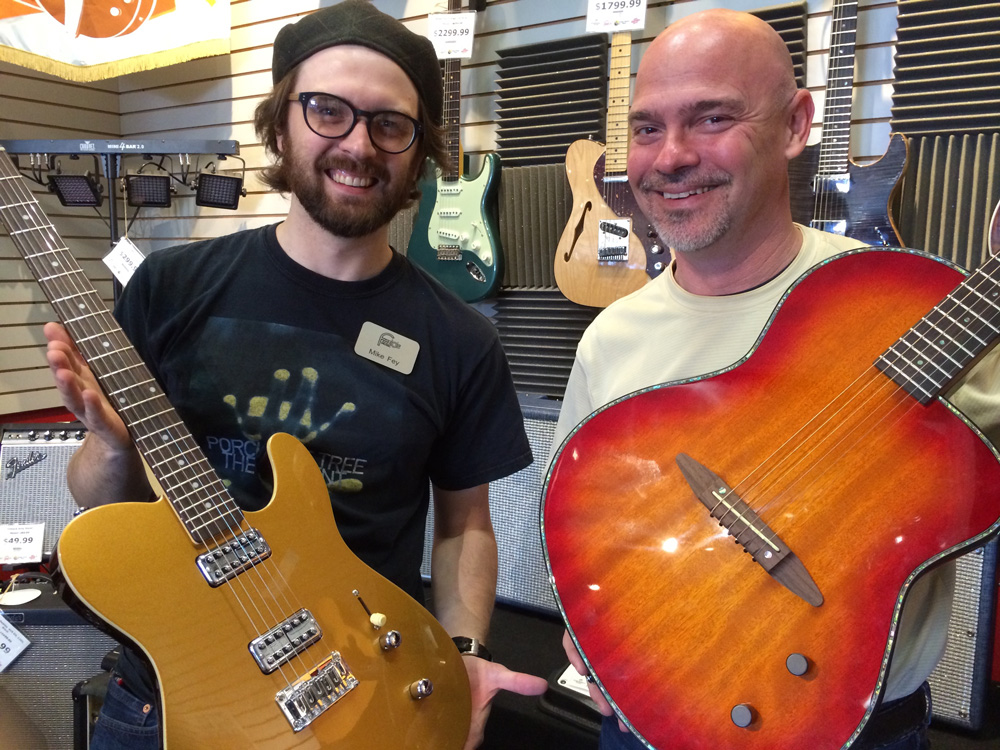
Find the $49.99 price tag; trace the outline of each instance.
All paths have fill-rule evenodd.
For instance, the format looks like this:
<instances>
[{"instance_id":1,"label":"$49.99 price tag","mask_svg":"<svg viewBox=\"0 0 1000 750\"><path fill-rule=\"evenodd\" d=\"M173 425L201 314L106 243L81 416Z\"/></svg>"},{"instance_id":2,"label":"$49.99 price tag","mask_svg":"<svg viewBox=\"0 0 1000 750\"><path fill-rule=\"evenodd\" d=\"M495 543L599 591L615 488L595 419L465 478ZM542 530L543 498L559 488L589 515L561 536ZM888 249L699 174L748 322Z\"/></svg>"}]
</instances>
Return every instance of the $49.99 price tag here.
<instances>
[{"instance_id":1,"label":"$49.99 price tag","mask_svg":"<svg viewBox=\"0 0 1000 750\"><path fill-rule=\"evenodd\" d=\"M18 524L16 525L0 525L0 564L9 565L27 563L41 562L44 524Z\"/></svg>"}]
</instances>

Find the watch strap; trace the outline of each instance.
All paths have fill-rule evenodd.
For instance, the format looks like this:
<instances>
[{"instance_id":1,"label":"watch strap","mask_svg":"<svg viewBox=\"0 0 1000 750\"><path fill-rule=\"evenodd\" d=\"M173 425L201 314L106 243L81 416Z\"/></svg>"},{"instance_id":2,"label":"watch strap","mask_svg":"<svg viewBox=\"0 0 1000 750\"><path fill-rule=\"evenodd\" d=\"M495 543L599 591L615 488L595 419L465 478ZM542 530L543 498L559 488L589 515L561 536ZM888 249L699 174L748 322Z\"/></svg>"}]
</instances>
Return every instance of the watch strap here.
<instances>
[{"instance_id":1,"label":"watch strap","mask_svg":"<svg viewBox=\"0 0 1000 750\"><path fill-rule=\"evenodd\" d=\"M451 638L462 655L471 655L488 661L492 661L492 655L486 647L479 639L459 636Z\"/></svg>"}]
</instances>

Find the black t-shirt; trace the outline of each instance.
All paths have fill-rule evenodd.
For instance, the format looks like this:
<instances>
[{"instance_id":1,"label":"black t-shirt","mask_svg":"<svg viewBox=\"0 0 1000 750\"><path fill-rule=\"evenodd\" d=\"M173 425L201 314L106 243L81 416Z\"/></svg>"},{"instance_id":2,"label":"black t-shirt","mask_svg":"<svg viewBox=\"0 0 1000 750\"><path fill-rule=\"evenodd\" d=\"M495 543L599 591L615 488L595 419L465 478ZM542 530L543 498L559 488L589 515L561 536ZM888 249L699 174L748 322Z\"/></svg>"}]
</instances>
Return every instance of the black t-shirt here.
<instances>
[{"instance_id":1,"label":"black t-shirt","mask_svg":"<svg viewBox=\"0 0 1000 750\"><path fill-rule=\"evenodd\" d=\"M310 450L325 476L338 528L347 544L364 562L422 602L420 568L430 481L446 490L466 489L507 476L531 463L531 453L506 359L492 323L406 259L395 253L388 267L373 279L346 283L323 277L293 262L278 245L274 225L152 253L131 278L116 308L116 317L239 505L248 511L262 507L271 496L264 443L275 431L293 434Z\"/></svg>"}]
</instances>

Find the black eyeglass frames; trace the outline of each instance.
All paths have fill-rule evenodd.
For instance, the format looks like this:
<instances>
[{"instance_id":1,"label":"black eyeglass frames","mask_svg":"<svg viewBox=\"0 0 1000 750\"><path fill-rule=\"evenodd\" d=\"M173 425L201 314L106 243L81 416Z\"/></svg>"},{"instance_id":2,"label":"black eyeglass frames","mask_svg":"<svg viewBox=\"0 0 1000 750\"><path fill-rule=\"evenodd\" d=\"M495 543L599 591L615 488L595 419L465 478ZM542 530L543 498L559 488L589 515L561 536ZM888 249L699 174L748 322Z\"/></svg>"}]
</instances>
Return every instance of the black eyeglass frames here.
<instances>
[{"instance_id":1,"label":"black eyeglass frames","mask_svg":"<svg viewBox=\"0 0 1000 750\"><path fill-rule=\"evenodd\" d=\"M324 92L304 92L288 96L290 101L298 101L302 104L303 117L310 130L322 137L332 139L346 137L353 129L360 118L364 118L369 137L373 145L384 152L394 154L401 153L410 148L423 129L421 124L412 117L396 111L369 111L357 108L342 98Z\"/></svg>"}]
</instances>

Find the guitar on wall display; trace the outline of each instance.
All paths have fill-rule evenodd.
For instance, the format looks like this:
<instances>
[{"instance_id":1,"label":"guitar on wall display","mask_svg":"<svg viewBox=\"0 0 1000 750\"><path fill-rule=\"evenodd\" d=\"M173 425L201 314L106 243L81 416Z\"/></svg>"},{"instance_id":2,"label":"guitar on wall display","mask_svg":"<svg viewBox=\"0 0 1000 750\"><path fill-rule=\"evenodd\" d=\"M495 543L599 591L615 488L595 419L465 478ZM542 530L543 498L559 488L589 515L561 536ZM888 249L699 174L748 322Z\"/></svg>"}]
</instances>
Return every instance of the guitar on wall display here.
<instances>
[{"instance_id":1,"label":"guitar on wall display","mask_svg":"<svg viewBox=\"0 0 1000 750\"><path fill-rule=\"evenodd\" d=\"M267 443L276 492L265 509L244 513L233 501L98 294L37 203L7 153L0 148L0 220L122 419L165 495L153 503L112 503L83 512L66 526L56 547L68 601L121 641L134 645L152 663L160 689L164 748L237 747L278 749L404 747L461 749L468 733L471 699L466 669L448 634L426 610L351 554L338 533L322 474L306 448L289 434L275 434Z\"/></svg>"},{"instance_id":2,"label":"guitar on wall display","mask_svg":"<svg viewBox=\"0 0 1000 750\"><path fill-rule=\"evenodd\" d=\"M597 684L624 720L652 746L683 750L836 750L852 746L881 701L903 602L917 577L1000 532L1000 454L942 394L1000 337L1000 258L992 256L967 277L948 261L911 250L867 248L848 252L813 268L790 288L750 353L730 368L698 378L650 387L613 402L586 419L558 449L543 491L542 527L547 565L569 631Z\"/></svg>"},{"instance_id":3,"label":"guitar on wall display","mask_svg":"<svg viewBox=\"0 0 1000 750\"><path fill-rule=\"evenodd\" d=\"M850 138L858 9L857 0L836 0L832 11L830 52L821 139L820 143L809 146L789 164L793 218L799 223L859 240L862 244L877 246L903 246L888 206L898 188L908 160L908 140L902 133L891 133L887 150L877 162L862 166L850 160Z\"/></svg>"},{"instance_id":4,"label":"guitar on wall display","mask_svg":"<svg viewBox=\"0 0 1000 750\"><path fill-rule=\"evenodd\" d=\"M480 173L474 177L461 175L460 118L460 59L450 57L443 60L444 92L443 120L446 144L451 166L437 177L432 176L420 182L421 197L406 255L467 302L481 300L496 293L503 279L504 267L498 220L498 196L501 164L499 154L487 153ZM460 0L448 0L448 11L458 11L461 6Z\"/></svg>"},{"instance_id":5,"label":"guitar on wall display","mask_svg":"<svg viewBox=\"0 0 1000 750\"><path fill-rule=\"evenodd\" d=\"M602 307L640 288L651 278L655 278L669 263L669 249L662 246L652 226L639 209L627 180L628 130L627 118L630 100L631 52L631 31L619 31L612 34L608 106L606 124L607 146L591 140L577 140L567 149L566 172L573 197L573 208L557 246L554 269L557 286L566 297L577 304Z\"/></svg>"}]
</instances>

